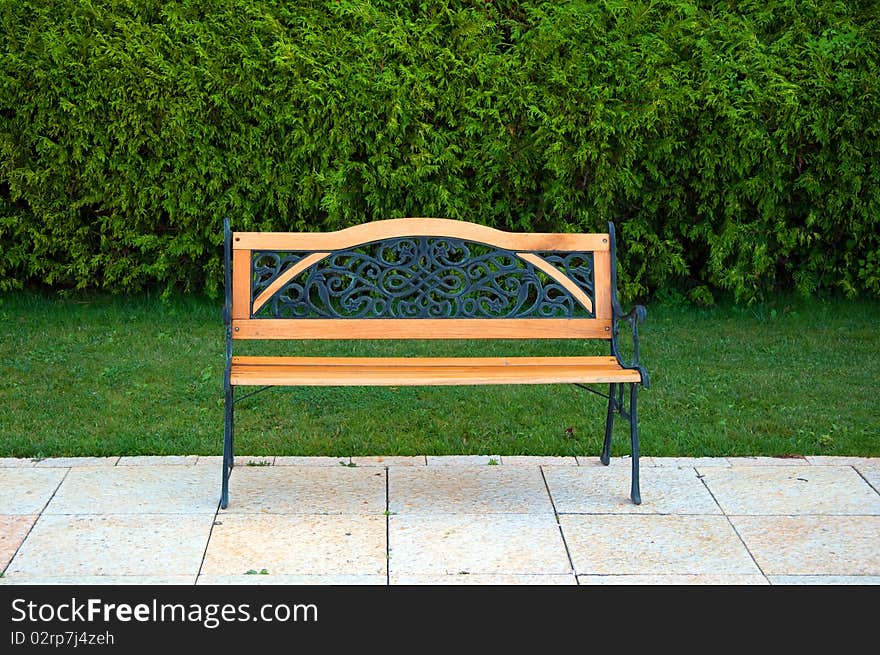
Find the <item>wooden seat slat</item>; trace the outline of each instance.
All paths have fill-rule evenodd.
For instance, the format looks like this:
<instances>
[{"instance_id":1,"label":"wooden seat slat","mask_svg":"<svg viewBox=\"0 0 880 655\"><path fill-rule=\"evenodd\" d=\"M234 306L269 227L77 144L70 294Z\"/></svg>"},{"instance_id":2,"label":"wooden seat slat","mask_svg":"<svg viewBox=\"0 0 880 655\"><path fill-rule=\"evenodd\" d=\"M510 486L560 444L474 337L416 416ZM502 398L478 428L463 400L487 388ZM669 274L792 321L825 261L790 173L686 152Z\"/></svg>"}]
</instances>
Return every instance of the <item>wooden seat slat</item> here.
<instances>
[{"instance_id":1,"label":"wooden seat slat","mask_svg":"<svg viewBox=\"0 0 880 655\"><path fill-rule=\"evenodd\" d=\"M621 368L619 364L600 361L587 364L567 362L565 357L554 363L519 363L512 359L505 364L494 362L487 364L465 358L431 361L416 358L408 359L391 358L345 363L341 361L326 364L318 357L316 361L284 364L233 364L231 372L232 384L239 385L368 386L431 386L513 384L594 383L639 382L639 371Z\"/></svg>"},{"instance_id":2,"label":"wooden seat slat","mask_svg":"<svg viewBox=\"0 0 880 655\"><path fill-rule=\"evenodd\" d=\"M527 366L531 365L550 366L606 366L618 364L616 358L609 356L578 356L564 357L560 356L538 357L366 357L301 357L279 356L233 356L232 365L286 366L307 365L342 366L353 366L367 365L405 367L410 366L418 367L451 365L456 366L464 365L473 366Z\"/></svg>"}]
</instances>

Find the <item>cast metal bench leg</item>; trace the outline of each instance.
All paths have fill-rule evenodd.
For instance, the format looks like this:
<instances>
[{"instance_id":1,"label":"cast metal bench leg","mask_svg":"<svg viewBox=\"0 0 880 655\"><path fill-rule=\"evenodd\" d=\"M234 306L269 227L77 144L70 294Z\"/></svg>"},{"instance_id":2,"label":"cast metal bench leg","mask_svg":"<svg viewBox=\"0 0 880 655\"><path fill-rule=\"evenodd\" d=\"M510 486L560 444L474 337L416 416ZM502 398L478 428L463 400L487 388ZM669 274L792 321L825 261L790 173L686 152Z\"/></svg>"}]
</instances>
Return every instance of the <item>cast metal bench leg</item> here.
<instances>
[{"instance_id":1,"label":"cast metal bench leg","mask_svg":"<svg viewBox=\"0 0 880 655\"><path fill-rule=\"evenodd\" d=\"M633 503L637 505L641 504L639 478L639 447L637 413L637 407L638 383L632 383L630 386L630 403L629 412L632 458L631 497Z\"/></svg>"},{"instance_id":2,"label":"cast metal bench leg","mask_svg":"<svg viewBox=\"0 0 880 655\"><path fill-rule=\"evenodd\" d=\"M222 485L220 507L224 509L228 507L228 490L229 476L234 464L234 415L233 388L226 384L225 401L224 444L222 474Z\"/></svg>"},{"instance_id":3,"label":"cast metal bench leg","mask_svg":"<svg viewBox=\"0 0 880 655\"><path fill-rule=\"evenodd\" d=\"M610 452L613 429L615 406L615 397L617 384L611 383L609 387L608 407L607 412L604 441L600 459L601 463L607 466L610 462Z\"/></svg>"}]
</instances>

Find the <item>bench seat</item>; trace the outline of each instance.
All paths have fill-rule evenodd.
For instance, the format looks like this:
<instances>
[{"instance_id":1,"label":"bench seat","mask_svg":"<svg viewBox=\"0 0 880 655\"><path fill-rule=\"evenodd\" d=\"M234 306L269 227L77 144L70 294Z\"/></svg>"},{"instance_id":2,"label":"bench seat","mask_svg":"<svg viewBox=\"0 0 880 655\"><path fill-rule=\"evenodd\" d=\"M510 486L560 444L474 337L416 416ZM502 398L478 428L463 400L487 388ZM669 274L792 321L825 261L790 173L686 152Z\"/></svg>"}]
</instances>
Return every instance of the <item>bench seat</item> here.
<instances>
[{"instance_id":1,"label":"bench seat","mask_svg":"<svg viewBox=\"0 0 880 655\"><path fill-rule=\"evenodd\" d=\"M580 383L615 383L640 382L639 370L623 368L615 357L602 356L588 357L465 357L445 358L397 357L392 358L374 357L365 358L236 356L232 358L231 384L246 386L282 386L293 385L316 386L407 386Z\"/></svg>"}]
</instances>

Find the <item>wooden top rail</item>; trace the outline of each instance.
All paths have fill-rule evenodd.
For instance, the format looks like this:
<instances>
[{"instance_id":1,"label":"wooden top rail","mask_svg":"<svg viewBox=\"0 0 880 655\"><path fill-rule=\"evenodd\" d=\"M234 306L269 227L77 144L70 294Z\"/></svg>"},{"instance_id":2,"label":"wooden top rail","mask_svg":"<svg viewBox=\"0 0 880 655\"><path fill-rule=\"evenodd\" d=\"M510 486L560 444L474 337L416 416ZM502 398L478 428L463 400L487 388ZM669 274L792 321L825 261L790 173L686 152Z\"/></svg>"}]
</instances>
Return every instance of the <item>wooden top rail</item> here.
<instances>
[{"instance_id":1,"label":"wooden top rail","mask_svg":"<svg viewBox=\"0 0 880 655\"><path fill-rule=\"evenodd\" d=\"M473 223L441 218L399 218L371 222L332 232L235 232L233 236L233 249L254 250L268 249L279 250L342 250L373 242L394 238L421 236L455 238L489 245L508 250L578 252L609 251L608 234L554 233L512 233Z\"/></svg>"}]
</instances>

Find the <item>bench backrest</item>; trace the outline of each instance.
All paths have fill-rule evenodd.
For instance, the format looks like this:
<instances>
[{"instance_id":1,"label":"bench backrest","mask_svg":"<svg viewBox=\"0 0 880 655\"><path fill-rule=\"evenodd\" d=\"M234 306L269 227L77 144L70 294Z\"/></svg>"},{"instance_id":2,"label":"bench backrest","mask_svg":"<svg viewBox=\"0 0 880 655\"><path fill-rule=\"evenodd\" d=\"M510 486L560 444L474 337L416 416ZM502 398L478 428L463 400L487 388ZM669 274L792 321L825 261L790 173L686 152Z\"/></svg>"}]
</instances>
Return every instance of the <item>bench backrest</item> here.
<instances>
[{"instance_id":1,"label":"bench backrest","mask_svg":"<svg viewBox=\"0 0 880 655\"><path fill-rule=\"evenodd\" d=\"M615 292L613 228L609 223L609 233L591 234L510 233L463 221L433 218L403 218L371 222L334 232L310 233L231 232L226 221L227 302L233 339L482 339L592 338L612 339L612 296Z\"/></svg>"}]
</instances>

